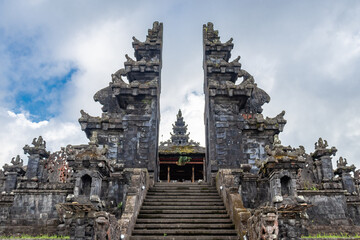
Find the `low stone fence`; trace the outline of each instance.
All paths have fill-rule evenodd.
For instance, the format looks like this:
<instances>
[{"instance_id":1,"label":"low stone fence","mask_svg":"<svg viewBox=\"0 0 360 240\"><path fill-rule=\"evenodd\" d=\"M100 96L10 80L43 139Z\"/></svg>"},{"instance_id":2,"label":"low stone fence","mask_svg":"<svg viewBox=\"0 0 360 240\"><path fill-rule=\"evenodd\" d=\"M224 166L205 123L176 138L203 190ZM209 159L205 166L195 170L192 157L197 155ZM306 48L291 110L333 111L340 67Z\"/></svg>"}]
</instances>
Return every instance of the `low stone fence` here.
<instances>
[{"instance_id":1,"label":"low stone fence","mask_svg":"<svg viewBox=\"0 0 360 240\"><path fill-rule=\"evenodd\" d=\"M238 188L235 180L236 176L242 171L238 169L220 169L217 174L216 179L216 185L217 189L223 200L227 210L231 218L234 223L239 236L244 236L247 231L247 222L251 215L251 213L243 206L242 197L238 192Z\"/></svg>"},{"instance_id":2,"label":"low stone fence","mask_svg":"<svg viewBox=\"0 0 360 240\"><path fill-rule=\"evenodd\" d=\"M305 239L308 240L359 240L360 238L301 238L305 240Z\"/></svg>"},{"instance_id":3,"label":"low stone fence","mask_svg":"<svg viewBox=\"0 0 360 240\"><path fill-rule=\"evenodd\" d=\"M143 168L124 168L125 175L128 181L128 189L126 199L125 208L123 213L118 223L120 225L121 233L121 239L127 240L133 231L136 220L141 206L144 200L148 190L150 183L149 175L147 169Z\"/></svg>"}]
</instances>

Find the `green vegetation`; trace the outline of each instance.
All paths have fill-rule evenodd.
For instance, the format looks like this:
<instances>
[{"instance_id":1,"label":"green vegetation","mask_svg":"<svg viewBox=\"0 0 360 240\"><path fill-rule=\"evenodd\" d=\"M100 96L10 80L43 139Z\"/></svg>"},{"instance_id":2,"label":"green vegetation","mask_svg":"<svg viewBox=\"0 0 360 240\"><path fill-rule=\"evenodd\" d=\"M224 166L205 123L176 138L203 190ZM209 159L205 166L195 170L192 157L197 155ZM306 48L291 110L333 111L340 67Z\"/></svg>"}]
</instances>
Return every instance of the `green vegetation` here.
<instances>
[{"instance_id":1,"label":"green vegetation","mask_svg":"<svg viewBox=\"0 0 360 240\"><path fill-rule=\"evenodd\" d=\"M118 209L121 209L123 205L123 202L119 202L119 204L117 206Z\"/></svg>"},{"instance_id":2,"label":"green vegetation","mask_svg":"<svg viewBox=\"0 0 360 240\"><path fill-rule=\"evenodd\" d=\"M317 239L328 238L332 238L349 239L354 239L352 238L360 239L360 235L356 234L355 236L348 235L347 233L335 234L324 234L318 233L320 234L305 236L300 237L303 239L313 238Z\"/></svg>"},{"instance_id":3,"label":"green vegetation","mask_svg":"<svg viewBox=\"0 0 360 240\"><path fill-rule=\"evenodd\" d=\"M184 156L180 156L178 161L177 164L179 166L183 166L192 159L190 158L192 157Z\"/></svg>"},{"instance_id":4,"label":"green vegetation","mask_svg":"<svg viewBox=\"0 0 360 240\"><path fill-rule=\"evenodd\" d=\"M46 235L36 236L26 235L23 235L19 236L0 236L0 239L70 239L70 237L68 236L50 236Z\"/></svg>"},{"instance_id":5,"label":"green vegetation","mask_svg":"<svg viewBox=\"0 0 360 240\"><path fill-rule=\"evenodd\" d=\"M312 184L307 181L304 183L303 189L304 187L304 190L306 190L319 191L319 189L316 184Z\"/></svg>"}]
</instances>

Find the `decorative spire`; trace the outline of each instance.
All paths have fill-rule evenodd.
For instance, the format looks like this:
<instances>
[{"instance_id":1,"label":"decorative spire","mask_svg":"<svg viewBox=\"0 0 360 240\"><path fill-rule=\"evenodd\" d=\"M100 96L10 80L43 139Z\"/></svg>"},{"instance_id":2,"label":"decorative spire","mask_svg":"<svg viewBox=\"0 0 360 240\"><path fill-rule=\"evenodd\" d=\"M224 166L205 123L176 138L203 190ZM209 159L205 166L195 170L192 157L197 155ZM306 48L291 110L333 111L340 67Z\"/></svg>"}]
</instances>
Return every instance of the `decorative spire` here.
<instances>
[{"instance_id":1,"label":"decorative spire","mask_svg":"<svg viewBox=\"0 0 360 240\"><path fill-rule=\"evenodd\" d=\"M184 121L183 119L181 110L179 109L177 116L177 119L173 125L173 133L169 133L171 134L171 142L175 145L188 145L189 141L189 133L187 133L187 126Z\"/></svg>"}]
</instances>

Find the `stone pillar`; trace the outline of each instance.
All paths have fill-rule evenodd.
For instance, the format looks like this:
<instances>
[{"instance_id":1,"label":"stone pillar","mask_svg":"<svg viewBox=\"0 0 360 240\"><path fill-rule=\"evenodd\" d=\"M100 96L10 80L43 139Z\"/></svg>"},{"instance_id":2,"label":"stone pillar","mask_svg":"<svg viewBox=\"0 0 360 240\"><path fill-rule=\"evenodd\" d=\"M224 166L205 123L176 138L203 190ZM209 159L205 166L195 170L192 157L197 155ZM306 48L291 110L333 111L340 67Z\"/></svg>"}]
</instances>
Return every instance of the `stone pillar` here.
<instances>
[{"instance_id":1,"label":"stone pillar","mask_svg":"<svg viewBox=\"0 0 360 240\"><path fill-rule=\"evenodd\" d=\"M46 151L46 143L40 135L38 138L34 138L32 144L34 146L25 145L23 149L25 154L29 154L28 165L27 170L25 175L27 179L38 178L39 172L39 164L41 159L49 157L50 153Z\"/></svg>"},{"instance_id":2,"label":"stone pillar","mask_svg":"<svg viewBox=\"0 0 360 240\"><path fill-rule=\"evenodd\" d=\"M99 196L101 195L101 191L102 179L101 177L94 177L92 178L91 191L90 196L97 195L95 196Z\"/></svg>"},{"instance_id":3,"label":"stone pillar","mask_svg":"<svg viewBox=\"0 0 360 240\"><path fill-rule=\"evenodd\" d=\"M323 138L319 138L318 142L315 143L315 152L311 154L311 155L314 160L315 161L318 172L318 178L320 182L323 181L329 181L333 179L334 178L334 174L332 164L332 160L331 156L334 155L337 151L338 150L334 147L329 148L328 145L327 141L322 139ZM321 172L319 172L319 169L321 169Z\"/></svg>"},{"instance_id":4,"label":"stone pillar","mask_svg":"<svg viewBox=\"0 0 360 240\"><path fill-rule=\"evenodd\" d=\"M17 179L19 176L23 176L25 172L23 169L23 160L19 158L21 157L18 155L15 160L15 156L11 161L12 165L5 164L3 168L4 168L5 172L6 179L4 184L4 188L3 190L8 193L12 192L17 186Z\"/></svg>"},{"instance_id":5,"label":"stone pillar","mask_svg":"<svg viewBox=\"0 0 360 240\"><path fill-rule=\"evenodd\" d=\"M320 156L321 167L322 177L325 181L333 179L334 175L332 164L332 161L330 156L326 155L321 157Z\"/></svg>"},{"instance_id":6,"label":"stone pillar","mask_svg":"<svg viewBox=\"0 0 360 240\"><path fill-rule=\"evenodd\" d=\"M6 175L5 188L5 192L9 193L13 190L16 189L18 173L16 172L8 172Z\"/></svg>"},{"instance_id":7,"label":"stone pillar","mask_svg":"<svg viewBox=\"0 0 360 240\"><path fill-rule=\"evenodd\" d=\"M350 174L351 173L344 173L341 178L342 178L342 183L345 190L346 190L350 193L356 192L356 188L355 185L354 180Z\"/></svg>"},{"instance_id":8,"label":"stone pillar","mask_svg":"<svg viewBox=\"0 0 360 240\"><path fill-rule=\"evenodd\" d=\"M356 167L354 165L348 166L347 167L347 162L346 158L340 157L338 161L337 162L337 169L335 170L335 174L339 175L341 178L343 188L349 193L352 193L357 192L354 179L351 175L350 173L355 171ZM354 176L356 177L356 175L354 172Z\"/></svg>"},{"instance_id":9,"label":"stone pillar","mask_svg":"<svg viewBox=\"0 0 360 240\"><path fill-rule=\"evenodd\" d=\"M26 178L31 179L35 177L37 177L38 173L39 163L40 159L40 155L38 154L32 154L34 155L30 155L28 159L28 165L27 169L26 174L25 173Z\"/></svg>"},{"instance_id":10,"label":"stone pillar","mask_svg":"<svg viewBox=\"0 0 360 240\"><path fill-rule=\"evenodd\" d=\"M276 176L278 175L273 175L270 180L270 192L271 198L273 202L277 202L282 201L281 190L281 184L280 179Z\"/></svg>"}]
</instances>

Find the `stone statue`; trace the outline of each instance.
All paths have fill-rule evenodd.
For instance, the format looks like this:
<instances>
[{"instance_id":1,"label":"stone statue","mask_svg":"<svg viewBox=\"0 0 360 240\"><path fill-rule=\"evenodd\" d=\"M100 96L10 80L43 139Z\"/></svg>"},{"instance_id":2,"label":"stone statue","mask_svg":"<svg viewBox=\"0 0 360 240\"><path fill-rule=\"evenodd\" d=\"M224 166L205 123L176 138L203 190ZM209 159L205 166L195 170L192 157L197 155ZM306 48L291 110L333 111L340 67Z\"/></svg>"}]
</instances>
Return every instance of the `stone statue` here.
<instances>
[{"instance_id":1,"label":"stone statue","mask_svg":"<svg viewBox=\"0 0 360 240\"><path fill-rule=\"evenodd\" d=\"M274 136L274 144L273 142L274 146L281 146L281 142L279 138L279 136L280 135L276 134Z\"/></svg>"}]
</instances>

